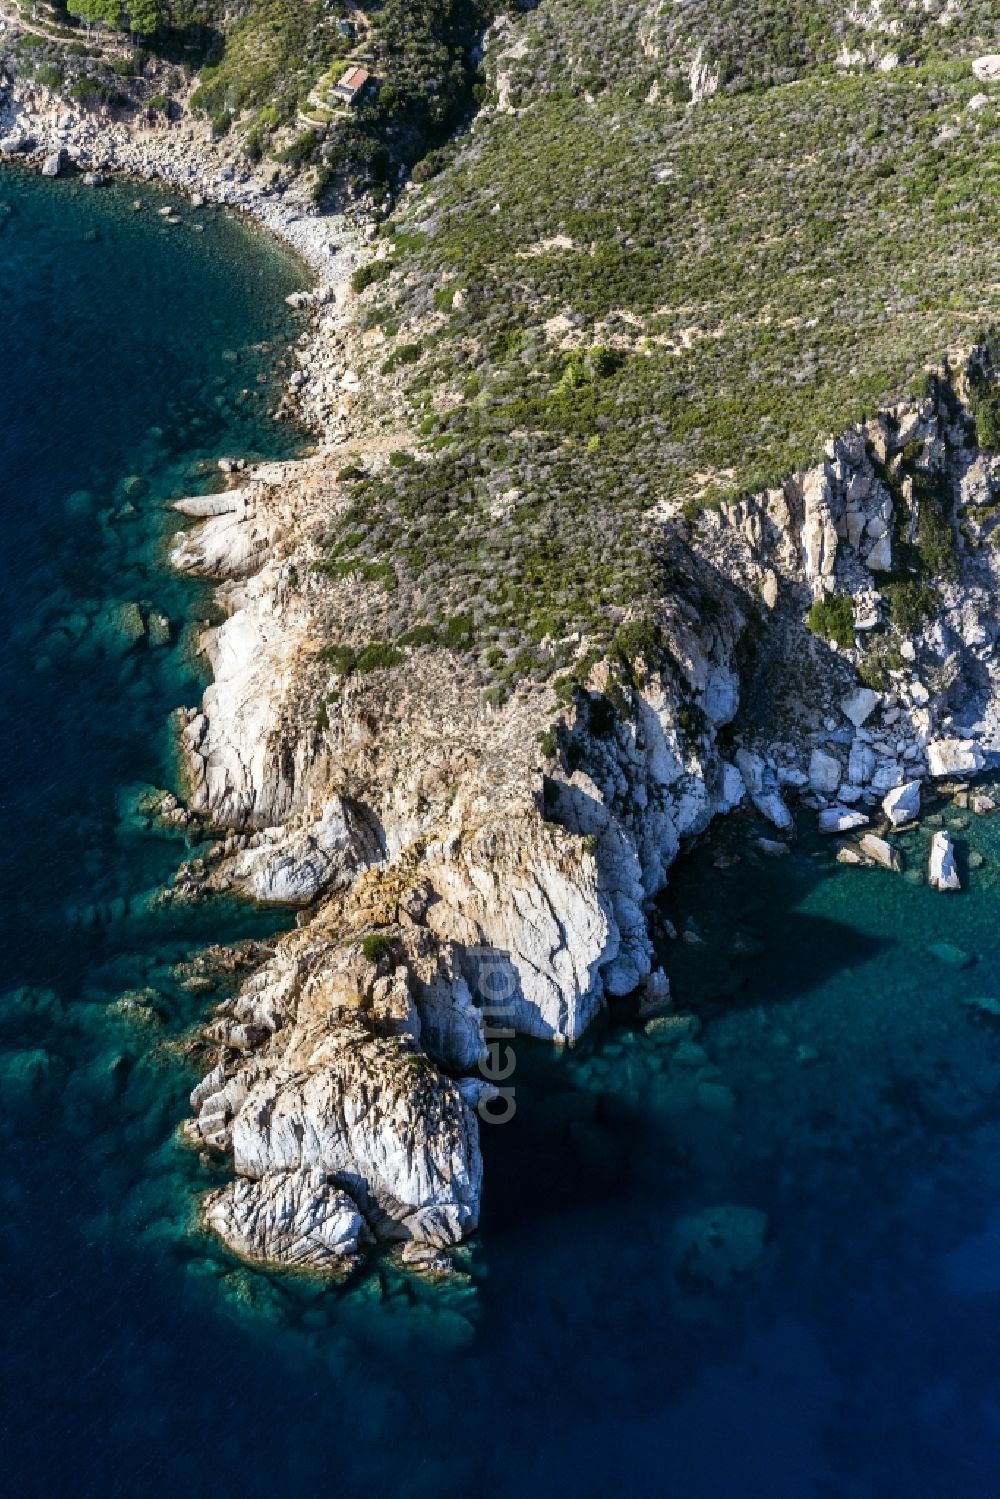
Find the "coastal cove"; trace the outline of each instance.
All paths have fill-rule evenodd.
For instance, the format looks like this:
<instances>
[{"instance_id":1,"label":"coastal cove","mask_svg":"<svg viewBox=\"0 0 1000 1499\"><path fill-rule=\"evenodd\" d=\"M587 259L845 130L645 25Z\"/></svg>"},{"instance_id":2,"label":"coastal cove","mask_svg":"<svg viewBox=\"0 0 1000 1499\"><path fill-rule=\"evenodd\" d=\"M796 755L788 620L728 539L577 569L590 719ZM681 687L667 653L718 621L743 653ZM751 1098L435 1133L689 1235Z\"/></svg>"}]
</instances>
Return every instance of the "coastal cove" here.
<instances>
[{"instance_id":1,"label":"coastal cove","mask_svg":"<svg viewBox=\"0 0 1000 1499\"><path fill-rule=\"evenodd\" d=\"M166 568L173 498L216 488L220 457L293 458L301 439L272 420L296 323L283 299L306 284L300 265L229 217L132 184L89 189L0 172L0 350L6 395L0 441L7 770L3 791L3 919L7 940L0 1082L7 1131L4 1441L19 1492L400 1495L602 1493L634 1484L695 1499L762 1493L772 1499L993 1496L1000 1388L991 1323L1000 1302L1000 1021L1000 960L994 938L1000 888L1000 823L940 799L917 830L899 836L907 873L844 867L806 821L782 858L759 849L770 828L747 811L715 824L677 866L661 902L657 954L674 981L675 1012L646 1024L626 1000L571 1049L518 1038L515 1122L483 1133L486 1185L481 1233L453 1253L460 1274L436 1286L378 1254L344 1285L245 1267L197 1229L196 1196L225 1178L177 1140L195 1072L183 1046L225 988L198 960L207 944L266 938L293 919L226 896L166 907L156 897L190 849L142 816L141 788L171 782L170 711L197 703L207 682L195 635L215 611L210 589ZM917 882L936 826L954 833L965 891L945 897Z\"/></svg>"}]
</instances>

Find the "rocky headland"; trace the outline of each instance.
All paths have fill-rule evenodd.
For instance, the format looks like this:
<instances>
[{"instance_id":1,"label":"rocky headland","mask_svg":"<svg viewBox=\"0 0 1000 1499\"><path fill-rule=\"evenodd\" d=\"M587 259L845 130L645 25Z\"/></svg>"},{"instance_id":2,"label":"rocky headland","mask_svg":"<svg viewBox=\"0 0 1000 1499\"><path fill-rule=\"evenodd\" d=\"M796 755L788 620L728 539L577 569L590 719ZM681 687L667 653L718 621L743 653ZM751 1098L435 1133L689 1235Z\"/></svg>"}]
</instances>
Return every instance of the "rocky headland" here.
<instances>
[{"instance_id":1,"label":"rocky headland","mask_svg":"<svg viewBox=\"0 0 1000 1499\"><path fill-rule=\"evenodd\" d=\"M205 1200L204 1220L236 1253L262 1262L343 1272L372 1241L400 1242L415 1265L476 1230L483 1187L479 1128L509 1108L510 1036L573 1044L605 1006L637 994L648 1015L670 1007L669 986L650 928L672 864L713 819L741 808L766 822L773 849L792 837L803 810L844 843L843 858L896 868L890 832L918 818L923 784L963 782L992 765L1000 748L999 565L1000 462L977 438L975 405L986 357L975 349L929 375L924 390L831 439L819 460L778 486L690 514L671 502L649 508L644 524L669 582L624 655L579 642L579 675L569 695L545 681L522 682L503 701L488 697L477 656L418 638L374 654L358 624L360 602L380 609L393 639L410 600L404 587L372 606L377 584L360 572L327 566L329 538L353 506L350 473L385 476L400 453L415 465L431 461L407 428L371 416L386 369L348 274L370 255L363 230L315 216L294 189L280 192L189 123L153 132L71 111L43 90L10 86L1 107L0 150L48 168L152 177L246 211L304 253L317 272L313 327L298 349L289 402L319 435L316 454L299 462L233 469L222 493L181 500L173 564L216 582L225 620L203 636L214 682L178 724L186 815L216 836L206 853L184 865L165 900L193 900L220 889L301 907L297 922L203 1028L204 1077L192 1094L186 1136L197 1148L232 1159L232 1181ZM930 882L952 891L959 877L946 833L931 848ZM911 581L909 557L923 548L921 582ZM355 644L350 665L332 643Z\"/></svg>"},{"instance_id":2,"label":"rocky headland","mask_svg":"<svg viewBox=\"0 0 1000 1499\"><path fill-rule=\"evenodd\" d=\"M1000 573L992 544L1000 464L976 445L965 371L940 372L922 399L903 402L830 443L821 462L781 486L689 521L666 513L655 520L679 586L658 604L659 648L625 675L612 661L596 662L568 705L547 688L517 692L501 707L485 707L475 668L461 655L418 646L400 664L344 677L324 654L324 641L344 636L356 584L314 570L326 526L346 498L327 460L248 472L224 495L179 504L196 522L175 545L175 562L217 579L227 620L204 639L216 680L181 728L189 807L225 836L209 857L181 871L173 898L235 887L259 899L303 903L299 924L205 1030L212 1070L193 1096L192 1140L232 1155L237 1178L207 1208L212 1225L243 1254L324 1263L342 1232L345 1190L377 1237L444 1247L476 1227L481 1186L477 1110L501 1109L506 1048L490 1038L495 1028L571 1044L605 1004L639 992L650 1013L669 1005L669 983L655 955L649 922L672 863L715 816L749 806L787 840L804 808L832 835L862 833L840 856L895 870L899 860L884 833L919 818L921 785L963 782L994 763L1000 745L995 638ZM947 573L910 616L893 590L899 549L918 531L921 492L947 516ZM947 833L932 845L931 884L954 890L958 877ZM816 606L847 619L846 645L815 633ZM363 460L376 469L389 455L372 451Z\"/></svg>"}]
</instances>

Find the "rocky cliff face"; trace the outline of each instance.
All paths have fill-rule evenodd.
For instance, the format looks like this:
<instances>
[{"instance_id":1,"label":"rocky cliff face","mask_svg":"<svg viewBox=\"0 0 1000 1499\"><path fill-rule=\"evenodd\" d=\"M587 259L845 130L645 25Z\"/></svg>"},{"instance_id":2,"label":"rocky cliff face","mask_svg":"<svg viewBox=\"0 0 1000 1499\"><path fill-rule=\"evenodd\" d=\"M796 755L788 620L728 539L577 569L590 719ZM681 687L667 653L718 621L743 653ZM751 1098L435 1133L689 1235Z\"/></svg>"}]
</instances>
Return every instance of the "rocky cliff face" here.
<instances>
[{"instance_id":1,"label":"rocky cliff face","mask_svg":"<svg viewBox=\"0 0 1000 1499\"><path fill-rule=\"evenodd\" d=\"M218 578L227 620L205 637L216 680L181 732L192 808L227 835L208 864L181 875L180 892L198 882L244 888L260 899L311 902L298 927L206 1029L214 1066L193 1096L192 1141L231 1154L237 1180L206 1204L207 1221L240 1253L281 1263L343 1265L370 1236L444 1246L476 1227L481 1187L477 1110L497 1100L493 1028L564 1042L576 1040L607 1001L646 986L659 1004L667 990L649 939L649 910L685 840L746 798L779 829L790 829L793 794L839 828L843 812L863 823L890 789L927 775L969 773L983 764L996 739L997 554L990 544L1000 464L977 447L961 381L936 378L926 399L900 405L830 444L822 462L780 487L702 517L694 529L674 515L657 517L670 591L659 607L656 644L630 664L599 663L567 707L547 689L523 690L501 709L485 707L469 658L425 646L390 668L341 679L323 659L322 643L341 631L344 593L310 568L324 529L342 501L325 462L255 470L224 495L180 504L197 522L175 544L176 563ZM806 617L839 619L838 644L807 628Z\"/></svg>"}]
</instances>

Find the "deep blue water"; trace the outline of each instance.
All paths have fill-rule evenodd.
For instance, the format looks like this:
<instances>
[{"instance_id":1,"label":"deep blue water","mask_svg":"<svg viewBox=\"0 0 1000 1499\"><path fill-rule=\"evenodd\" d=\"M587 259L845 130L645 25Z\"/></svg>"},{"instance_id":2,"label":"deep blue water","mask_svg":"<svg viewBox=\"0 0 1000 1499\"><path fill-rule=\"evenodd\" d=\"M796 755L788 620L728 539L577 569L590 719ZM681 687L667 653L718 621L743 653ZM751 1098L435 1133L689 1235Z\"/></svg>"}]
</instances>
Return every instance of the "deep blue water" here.
<instances>
[{"instance_id":1,"label":"deep blue water","mask_svg":"<svg viewBox=\"0 0 1000 1499\"><path fill-rule=\"evenodd\" d=\"M192 1077L182 1040L213 1000L184 985L177 965L207 942L268 933L276 918L230 901L186 912L159 908L152 897L187 850L144 830L132 813L136 786L170 784L169 711L196 700L202 684L192 635L211 607L207 592L163 569L168 498L210 483L220 454L293 452L296 437L270 420L278 357L293 328L282 297L301 281L296 266L235 222L205 211L167 227L149 190L94 192L0 172L0 296L0 502L2 506L0 876L4 946L0 1030L2 1426L5 1487L21 1495L540 1495L569 1490L583 1499L631 1490L688 1499L996 1499L1000 1452L1000 1024L969 998L999 999L1000 824L941 806L963 847L983 856L961 897L937 896L909 878L842 868L806 835L783 861L756 854L750 824L719 829L677 872L665 908L687 937L663 945L688 1033L643 1032L624 1011L567 1056L519 1042L516 1121L487 1135L484 1230L463 1257L468 1281L436 1290L378 1263L346 1290L246 1271L192 1229L191 1205L212 1175L174 1139ZM930 828L903 839L912 873L922 868ZM709 1209L722 1227L692 1247L692 1221ZM135 990L145 1011L115 1006Z\"/></svg>"}]
</instances>

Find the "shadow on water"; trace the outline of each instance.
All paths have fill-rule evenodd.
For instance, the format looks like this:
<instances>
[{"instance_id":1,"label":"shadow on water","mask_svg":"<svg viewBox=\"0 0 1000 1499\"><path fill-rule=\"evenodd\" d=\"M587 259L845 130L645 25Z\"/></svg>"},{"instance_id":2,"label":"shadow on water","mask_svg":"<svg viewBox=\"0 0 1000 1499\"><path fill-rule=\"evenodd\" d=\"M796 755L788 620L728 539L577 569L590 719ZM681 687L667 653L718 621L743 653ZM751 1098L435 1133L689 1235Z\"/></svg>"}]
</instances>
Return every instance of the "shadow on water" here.
<instances>
[{"instance_id":1,"label":"shadow on water","mask_svg":"<svg viewBox=\"0 0 1000 1499\"><path fill-rule=\"evenodd\" d=\"M727 1088L694 1041L699 1027L752 1010L771 1026L786 1006L800 1005L843 981L860 984L893 946L892 937L807 908L839 870L831 865L829 844L817 846L806 837L781 859L759 855L749 835L754 825L738 818L719 825L678 863L658 913L664 928L671 920L679 935L659 942L659 956L670 976L676 1010L694 1024L684 1050L658 1048L638 1015L638 999L613 1001L585 1038L567 1053L521 1038L515 1043L517 1114L509 1124L482 1128L486 1181L485 1230L502 1233L536 1217L570 1220L576 1211L614 1212L629 1201L649 1172L649 1143L655 1140L657 1191L666 1194L691 1184L689 1120L699 1118L699 1099L721 1110L728 1108ZM672 1094L668 1107L650 1103L657 1089Z\"/></svg>"},{"instance_id":2,"label":"shadow on water","mask_svg":"<svg viewBox=\"0 0 1000 1499\"><path fill-rule=\"evenodd\" d=\"M825 882L841 873L830 861L831 849L805 837L780 858L756 851L748 836L754 826L746 818L731 818L704 839L673 870L669 887L658 905L658 955L669 973L676 1001L706 1015L745 1004L780 1004L820 989L842 971L862 971L882 957L895 939L861 924L810 909ZM678 935L667 938L671 925Z\"/></svg>"}]
</instances>

